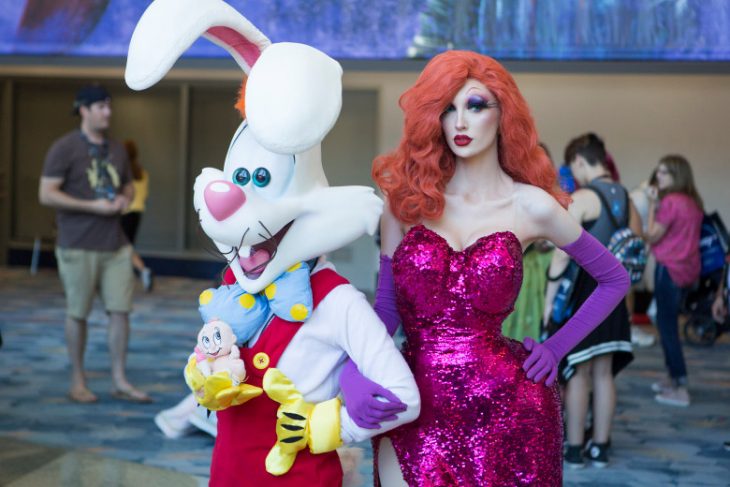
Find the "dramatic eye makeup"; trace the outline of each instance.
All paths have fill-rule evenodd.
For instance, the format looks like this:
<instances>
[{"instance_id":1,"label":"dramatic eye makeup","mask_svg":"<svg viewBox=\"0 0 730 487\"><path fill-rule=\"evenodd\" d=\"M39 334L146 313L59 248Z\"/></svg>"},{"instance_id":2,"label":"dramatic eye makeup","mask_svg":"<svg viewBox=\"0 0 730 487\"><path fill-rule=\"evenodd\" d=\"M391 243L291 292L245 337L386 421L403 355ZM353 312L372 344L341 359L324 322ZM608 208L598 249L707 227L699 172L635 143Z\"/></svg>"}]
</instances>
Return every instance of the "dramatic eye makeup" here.
<instances>
[{"instance_id":1,"label":"dramatic eye makeup","mask_svg":"<svg viewBox=\"0 0 730 487\"><path fill-rule=\"evenodd\" d=\"M471 95L467 98L466 105L466 109L475 112L479 112L486 109L498 107L499 103L496 101L490 101L483 97L479 95ZM443 116L456 111L456 106L452 103L447 106L442 113L442 117Z\"/></svg>"},{"instance_id":2,"label":"dramatic eye makeup","mask_svg":"<svg viewBox=\"0 0 730 487\"><path fill-rule=\"evenodd\" d=\"M481 96L477 95L470 95L467 101L467 109L476 111L480 111L489 108L495 107L498 105L496 101L494 102L490 102Z\"/></svg>"}]
</instances>

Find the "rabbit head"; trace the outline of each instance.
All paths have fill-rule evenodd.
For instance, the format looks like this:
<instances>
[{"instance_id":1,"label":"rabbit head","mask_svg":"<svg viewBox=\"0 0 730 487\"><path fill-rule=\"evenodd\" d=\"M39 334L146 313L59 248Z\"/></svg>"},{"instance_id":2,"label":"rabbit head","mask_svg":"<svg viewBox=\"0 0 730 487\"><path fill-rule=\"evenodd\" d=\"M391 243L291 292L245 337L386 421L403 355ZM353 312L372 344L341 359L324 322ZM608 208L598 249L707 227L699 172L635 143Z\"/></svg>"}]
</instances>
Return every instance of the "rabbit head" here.
<instances>
[{"instance_id":1,"label":"rabbit head","mask_svg":"<svg viewBox=\"0 0 730 487\"><path fill-rule=\"evenodd\" d=\"M228 50L247 76L245 87L245 118L233 136L222 169L205 168L194 183L194 204L203 230L226 258L241 287L249 293L259 292L294 264L311 259L346 245L365 233L374 234L383 205L371 188L357 186L329 187L321 162L321 142L334 125L342 107L341 66L324 53L306 45L294 43L272 43L238 12L221 0L154 0L138 22L131 40L125 75L126 82L132 89L144 89L159 81L188 47L202 35Z\"/></svg>"}]
</instances>

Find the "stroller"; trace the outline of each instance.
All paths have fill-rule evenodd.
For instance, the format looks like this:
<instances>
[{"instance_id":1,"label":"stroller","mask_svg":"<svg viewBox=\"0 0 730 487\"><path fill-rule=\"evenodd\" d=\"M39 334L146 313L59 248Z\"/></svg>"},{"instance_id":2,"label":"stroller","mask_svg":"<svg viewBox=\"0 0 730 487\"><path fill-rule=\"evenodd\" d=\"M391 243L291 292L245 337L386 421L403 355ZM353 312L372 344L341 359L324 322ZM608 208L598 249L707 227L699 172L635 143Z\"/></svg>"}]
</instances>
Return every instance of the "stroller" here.
<instances>
[{"instance_id":1,"label":"stroller","mask_svg":"<svg viewBox=\"0 0 730 487\"><path fill-rule=\"evenodd\" d=\"M724 282L724 292L725 305L728 305L728 292L730 288L730 240L726 227L716 212L710 215L706 215L703 224L700 246L702 261L702 270L699 284L686 296L683 313L689 317L684 326L684 337L689 344L699 346L711 346L721 334L730 332L730 319L726 318L723 323L716 322L712 315L712 305L720 284Z\"/></svg>"}]
</instances>

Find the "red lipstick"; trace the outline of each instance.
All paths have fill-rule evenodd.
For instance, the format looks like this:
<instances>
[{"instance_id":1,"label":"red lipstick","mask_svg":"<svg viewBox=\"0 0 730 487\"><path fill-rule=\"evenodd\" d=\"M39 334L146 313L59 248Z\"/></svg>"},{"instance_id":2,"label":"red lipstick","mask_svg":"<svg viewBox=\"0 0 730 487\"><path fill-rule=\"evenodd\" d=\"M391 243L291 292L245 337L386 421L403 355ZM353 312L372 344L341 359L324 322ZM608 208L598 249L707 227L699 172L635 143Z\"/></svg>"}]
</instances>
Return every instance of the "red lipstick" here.
<instances>
[{"instance_id":1,"label":"red lipstick","mask_svg":"<svg viewBox=\"0 0 730 487\"><path fill-rule=\"evenodd\" d=\"M467 146L472 140L472 138L466 135L456 135L453 140L456 145L461 147L463 146Z\"/></svg>"}]
</instances>

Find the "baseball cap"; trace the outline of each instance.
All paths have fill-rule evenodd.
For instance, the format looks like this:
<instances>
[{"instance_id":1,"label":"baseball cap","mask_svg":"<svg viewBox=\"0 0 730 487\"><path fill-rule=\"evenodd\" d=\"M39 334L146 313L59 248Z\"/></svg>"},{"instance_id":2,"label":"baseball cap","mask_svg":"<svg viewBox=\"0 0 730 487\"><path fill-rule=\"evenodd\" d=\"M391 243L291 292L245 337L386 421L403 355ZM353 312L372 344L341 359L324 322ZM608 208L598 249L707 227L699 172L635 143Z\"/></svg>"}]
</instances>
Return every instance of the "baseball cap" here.
<instances>
[{"instance_id":1,"label":"baseball cap","mask_svg":"<svg viewBox=\"0 0 730 487\"><path fill-rule=\"evenodd\" d=\"M111 96L104 86L96 83L83 86L77 93L73 105L73 114L77 115L81 106L88 106L96 102L111 99Z\"/></svg>"}]
</instances>

